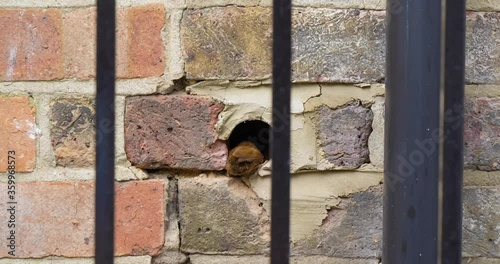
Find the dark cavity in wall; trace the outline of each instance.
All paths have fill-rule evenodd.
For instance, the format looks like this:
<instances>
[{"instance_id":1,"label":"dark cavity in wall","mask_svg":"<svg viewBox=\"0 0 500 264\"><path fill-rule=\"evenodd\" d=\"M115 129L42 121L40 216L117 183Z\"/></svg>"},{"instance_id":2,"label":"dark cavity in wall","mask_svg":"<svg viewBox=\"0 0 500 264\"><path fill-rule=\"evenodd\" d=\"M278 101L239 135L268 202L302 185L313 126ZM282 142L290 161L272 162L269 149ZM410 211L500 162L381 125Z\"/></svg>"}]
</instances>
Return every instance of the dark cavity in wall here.
<instances>
[{"instance_id":1,"label":"dark cavity in wall","mask_svg":"<svg viewBox=\"0 0 500 264\"><path fill-rule=\"evenodd\" d=\"M249 141L255 145L259 149L263 155L265 160L269 160L269 156L270 130L270 126L265 122L258 120L249 120L241 123L236 126L233 130L227 142L228 148L230 150L237 146L240 143L244 141Z\"/></svg>"}]
</instances>

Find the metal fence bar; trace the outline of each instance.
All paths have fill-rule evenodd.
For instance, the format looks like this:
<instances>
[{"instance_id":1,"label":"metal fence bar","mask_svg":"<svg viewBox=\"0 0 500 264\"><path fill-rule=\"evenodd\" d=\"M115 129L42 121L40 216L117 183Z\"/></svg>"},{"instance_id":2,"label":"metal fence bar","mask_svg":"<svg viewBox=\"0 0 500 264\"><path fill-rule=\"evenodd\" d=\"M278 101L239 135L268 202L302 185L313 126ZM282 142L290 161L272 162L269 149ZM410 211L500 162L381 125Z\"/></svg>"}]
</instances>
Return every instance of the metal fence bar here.
<instances>
[{"instance_id":1,"label":"metal fence bar","mask_svg":"<svg viewBox=\"0 0 500 264\"><path fill-rule=\"evenodd\" d=\"M388 0L387 25L386 91L385 158L383 248L383 264L438 263L438 189L440 153L440 116L441 112L440 95L442 76L442 1L432 0Z\"/></svg>"},{"instance_id":2,"label":"metal fence bar","mask_svg":"<svg viewBox=\"0 0 500 264\"><path fill-rule=\"evenodd\" d=\"M443 123L445 137L443 141L443 169L442 224L441 259L443 264L450 264L461 263L462 217L463 164L463 146L464 142L463 135L464 84L465 80L464 76L465 72L465 32L466 26L465 22L466 6L465 0L456 0L447 4L446 9L445 87L444 102L444 107L445 111Z\"/></svg>"},{"instance_id":3,"label":"metal fence bar","mask_svg":"<svg viewBox=\"0 0 500 264\"><path fill-rule=\"evenodd\" d=\"M273 110L271 151L272 157L272 196L271 219L271 264L289 264L289 236L290 214L290 111L291 85L291 0L273 0L273 53L272 57L273 65L273 75L272 79L273 93Z\"/></svg>"},{"instance_id":4,"label":"metal fence bar","mask_svg":"<svg viewBox=\"0 0 500 264\"><path fill-rule=\"evenodd\" d=\"M97 86L96 101L96 176L95 243L95 263L100 264L112 264L114 257L114 167L115 111L115 29L116 25L115 10L115 0L97 0L97 45L96 86Z\"/></svg>"}]
</instances>

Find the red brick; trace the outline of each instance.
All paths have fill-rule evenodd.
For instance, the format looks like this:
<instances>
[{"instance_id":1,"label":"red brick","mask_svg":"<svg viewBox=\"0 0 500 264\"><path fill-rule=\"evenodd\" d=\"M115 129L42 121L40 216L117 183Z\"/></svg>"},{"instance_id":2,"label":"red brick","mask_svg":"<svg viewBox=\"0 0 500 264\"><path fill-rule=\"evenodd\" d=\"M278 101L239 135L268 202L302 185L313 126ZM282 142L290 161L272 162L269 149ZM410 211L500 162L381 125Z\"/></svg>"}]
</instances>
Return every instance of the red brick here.
<instances>
[{"instance_id":1,"label":"red brick","mask_svg":"<svg viewBox=\"0 0 500 264\"><path fill-rule=\"evenodd\" d=\"M117 77L122 78L130 78L160 76L164 71L165 64L163 42L161 36L161 30L165 23L165 11L163 5L147 5L136 7L117 9ZM85 8L66 11L63 17L64 35L65 73L67 78L89 79L95 77L95 41L96 27L95 22L96 8Z\"/></svg>"},{"instance_id":2,"label":"red brick","mask_svg":"<svg viewBox=\"0 0 500 264\"><path fill-rule=\"evenodd\" d=\"M35 121L35 107L32 105L28 96L4 97L0 96L0 172L5 172L7 169L7 152L11 150L15 151L16 172L28 172L34 170L36 161L36 137L37 129Z\"/></svg>"},{"instance_id":3,"label":"red brick","mask_svg":"<svg viewBox=\"0 0 500 264\"><path fill-rule=\"evenodd\" d=\"M158 254L163 245L164 239L164 222L166 205L164 203L164 194L165 188L162 180L150 180L148 181L135 181L119 185L116 190L117 191L116 216L116 237L115 246L117 255L146 255L144 254L154 255Z\"/></svg>"},{"instance_id":4,"label":"red brick","mask_svg":"<svg viewBox=\"0 0 500 264\"><path fill-rule=\"evenodd\" d=\"M36 258L50 256L79 257L94 256L94 182L30 182L28 183L17 183L16 188L17 211L16 216L16 241L18 245L15 256L25 258L29 257ZM115 255L131 255L158 254L164 240L164 182L160 180L138 181L120 184L116 188L116 196ZM0 225L0 233L6 234L10 231L6 225ZM0 203L6 208L7 196L3 194L0 198ZM8 220L8 214L0 214L0 220L5 224ZM7 239L1 239L0 247L6 248ZM7 251L2 250L0 257L7 257ZM6 189L5 183L1 183L0 188Z\"/></svg>"},{"instance_id":5,"label":"red brick","mask_svg":"<svg viewBox=\"0 0 500 264\"><path fill-rule=\"evenodd\" d=\"M96 8L84 8L82 9L76 9L63 13L64 51L64 55L65 59L64 64L66 78L72 78L89 79L95 77L95 55L96 49L95 42L96 26L95 22L96 16Z\"/></svg>"},{"instance_id":6,"label":"red brick","mask_svg":"<svg viewBox=\"0 0 500 264\"><path fill-rule=\"evenodd\" d=\"M96 51L96 8L92 7L90 8L76 9L67 11L63 15L64 41L65 73L67 78L88 79L95 77ZM128 35L125 23L125 9L118 9L117 12L117 62L117 74L121 76L126 75L128 62L127 57L127 45Z\"/></svg>"},{"instance_id":7,"label":"red brick","mask_svg":"<svg viewBox=\"0 0 500 264\"><path fill-rule=\"evenodd\" d=\"M221 141L217 140L217 134L215 130L218 114L225 108L223 104L208 98L193 96L162 96L144 96L128 98L126 103L125 126L125 147L128 159L135 165L142 168L168 168L210 170L223 170L227 157L227 146Z\"/></svg>"},{"instance_id":8,"label":"red brick","mask_svg":"<svg viewBox=\"0 0 500 264\"><path fill-rule=\"evenodd\" d=\"M163 42L161 36L161 31L165 23L165 11L163 5L150 5L146 6L129 8L127 18L128 30L128 46L129 50L128 55L128 76L133 77L160 76L164 71L165 63Z\"/></svg>"},{"instance_id":9,"label":"red brick","mask_svg":"<svg viewBox=\"0 0 500 264\"><path fill-rule=\"evenodd\" d=\"M118 42L116 43L117 47L116 54L116 65L117 63L116 73L118 78L128 78L128 69L129 65L128 60L128 50L129 50L128 46L129 40L128 42L129 35L127 27L127 10L122 8L117 10L116 41Z\"/></svg>"},{"instance_id":10,"label":"red brick","mask_svg":"<svg viewBox=\"0 0 500 264\"><path fill-rule=\"evenodd\" d=\"M0 80L48 80L63 78L62 55L61 26L61 14L59 10L55 9L28 9L26 10L0 10Z\"/></svg>"}]
</instances>

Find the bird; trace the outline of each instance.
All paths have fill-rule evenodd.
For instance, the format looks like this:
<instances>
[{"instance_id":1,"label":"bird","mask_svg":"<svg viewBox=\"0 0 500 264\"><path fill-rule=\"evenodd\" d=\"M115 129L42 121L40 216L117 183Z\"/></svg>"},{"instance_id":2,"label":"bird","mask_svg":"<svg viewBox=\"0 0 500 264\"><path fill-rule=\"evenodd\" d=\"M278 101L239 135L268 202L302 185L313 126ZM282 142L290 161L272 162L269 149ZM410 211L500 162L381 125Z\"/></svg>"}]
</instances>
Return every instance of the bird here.
<instances>
[{"instance_id":1,"label":"bird","mask_svg":"<svg viewBox=\"0 0 500 264\"><path fill-rule=\"evenodd\" d=\"M234 148L229 152L228 157L225 168L229 176L237 177L248 176L255 174L259 168L259 167L264 161L264 157L260 150L253 143L249 141L243 141Z\"/></svg>"}]
</instances>

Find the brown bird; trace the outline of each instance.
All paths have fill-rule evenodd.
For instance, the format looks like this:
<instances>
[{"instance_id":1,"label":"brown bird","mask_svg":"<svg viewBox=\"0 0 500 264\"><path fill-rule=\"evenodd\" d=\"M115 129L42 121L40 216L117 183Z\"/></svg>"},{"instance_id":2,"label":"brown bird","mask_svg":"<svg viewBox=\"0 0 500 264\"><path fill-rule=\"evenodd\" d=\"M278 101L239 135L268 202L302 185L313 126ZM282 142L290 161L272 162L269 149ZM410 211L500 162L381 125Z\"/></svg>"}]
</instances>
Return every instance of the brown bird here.
<instances>
[{"instance_id":1,"label":"brown bird","mask_svg":"<svg viewBox=\"0 0 500 264\"><path fill-rule=\"evenodd\" d=\"M264 162L264 158L262 154L258 148L252 143L248 141L243 141L230 151L228 157L225 169L226 169L229 176L248 176L254 174L258 170L260 165Z\"/></svg>"}]
</instances>

